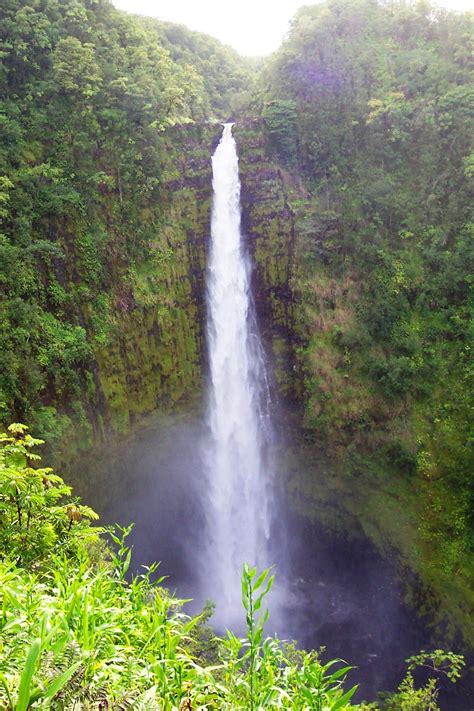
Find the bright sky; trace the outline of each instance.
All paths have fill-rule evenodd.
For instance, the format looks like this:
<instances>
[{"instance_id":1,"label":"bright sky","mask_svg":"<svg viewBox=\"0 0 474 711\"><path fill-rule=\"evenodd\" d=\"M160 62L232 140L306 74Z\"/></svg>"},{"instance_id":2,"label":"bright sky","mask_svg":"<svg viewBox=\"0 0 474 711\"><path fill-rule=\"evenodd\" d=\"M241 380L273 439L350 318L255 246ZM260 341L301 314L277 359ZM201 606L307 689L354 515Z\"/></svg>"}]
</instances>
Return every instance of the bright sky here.
<instances>
[{"instance_id":1,"label":"bright sky","mask_svg":"<svg viewBox=\"0 0 474 711\"><path fill-rule=\"evenodd\" d=\"M298 8L306 4L315 4L309 0L255 0L113 0L115 7L134 13L154 17L164 20L184 24L190 29L204 32L217 38L224 43L232 46L243 55L255 56L268 54L278 48L289 27L290 20ZM454 10L468 10L474 8L474 0L438 0L437 5Z\"/></svg>"}]
</instances>

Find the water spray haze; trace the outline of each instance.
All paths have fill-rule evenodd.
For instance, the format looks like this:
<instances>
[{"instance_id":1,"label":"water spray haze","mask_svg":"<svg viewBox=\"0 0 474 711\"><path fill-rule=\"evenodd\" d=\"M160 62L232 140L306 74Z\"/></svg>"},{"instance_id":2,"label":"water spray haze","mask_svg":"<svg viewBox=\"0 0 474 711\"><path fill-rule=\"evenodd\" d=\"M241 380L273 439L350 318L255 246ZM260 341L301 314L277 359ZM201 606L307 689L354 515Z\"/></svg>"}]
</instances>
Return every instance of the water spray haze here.
<instances>
[{"instance_id":1,"label":"water spray haze","mask_svg":"<svg viewBox=\"0 0 474 711\"><path fill-rule=\"evenodd\" d=\"M212 158L214 196L211 224L211 242L207 280L207 333L210 369L208 400L208 430L203 443L203 453L206 476L206 531L202 567L204 576L203 591L216 602L216 625L230 626L242 617L239 578L243 563L264 567L269 565L269 542L271 518L271 491L272 467L270 449L272 434L269 412L270 401L263 348L257 326L250 286L250 263L242 238L240 222L240 185L236 144L232 134L232 124L225 124L221 140Z\"/></svg>"}]
</instances>

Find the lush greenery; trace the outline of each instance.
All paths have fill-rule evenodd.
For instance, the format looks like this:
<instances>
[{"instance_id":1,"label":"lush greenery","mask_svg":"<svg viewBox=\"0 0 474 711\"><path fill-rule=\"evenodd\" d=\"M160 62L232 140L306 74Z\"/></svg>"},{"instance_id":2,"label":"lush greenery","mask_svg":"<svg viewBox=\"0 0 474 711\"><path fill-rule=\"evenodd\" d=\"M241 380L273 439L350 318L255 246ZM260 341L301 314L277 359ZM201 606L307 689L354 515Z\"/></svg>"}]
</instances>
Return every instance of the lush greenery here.
<instances>
[{"instance_id":1,"label":"lush greenery","mask_svg":"<svg viewBox=\"0 0 474 711\"><path fill-rule=\"evenodd\" d=\"M188 30L185 26L146 19L147 26L155 29L163 46L169 51L171 58L179 64L196 73L195 84L202 85L201 95L203 104L201 108L202 115L222 121L227 119L249 101L256 78L252 69L252 63L241 58L229 47L223 45L212 37Z\"/></svg>"},{"instance_id":2,"label":"lush greenery","mask_svg":"<svg viewBox=\"0 0 474 711\"><path fill-rule=\"evenodd\" d=\"M90 525L95 513L70 496L70 490L50 468L39 468L39 456L31 450L42 441L30 437L25 426L16 424L0 437L0 663L0 702L4 708L19 711L30 709L98 709L113 703L113 708L156 709L233 709L293 708L335 711L351 708L350 701L357 687L342 689L351 667L338 660L323 663L316 652L307 653L263 635L268 613L262 606L273 581L267 570L257 576L256 570L245 565L242 576L242 598L247 624L247 637L239 638L228 631L226 638L210 641L206 620L208 613L192 618L183 613L182 604L162 587L156 564L133 576L128 575L131 551L124 543L128 530L110 531L111 545L105 548L100 529ZM381 704L364 708L436 709L436 681L416 690L410 672L399 693ZM448 673L454 682L464 661L460 657L438 651L411 659L411 668L430 662L433 670ZM213 663L205 662L212 650Z\"/></svg>"},{"instance_id":3,"label":"lush greenery","mask_svg":"<svg viewBox=\"0 0 474 711\"><path fill-rule=\"evenodd\" d=\"M28 420L35 434L48 437L58 458L71 457L75 446L95 442L108 430L127 432L142 414L171 407L198 389L202 363L200 326L210 185L209 154L218 131L211 122L241 111L266 130L266 146L247 163L263 196L250 215L267 239L256 239L255 257L266 280L268 307L295 350L296 360L281 382L305 398L304 437L319 466L328 458L326 483L382 549L393 545L434 595L427 606L461 625L467 638L474 631L472 477L474 463L472 281L474 269L470 192L473 177L471 51L472 17L435 10L425 1L331 0L299 10L283 47L266 63L255 86L256 69L211 38L180 27L118 12L105 0L4 0L0 9L1 56L0 83L0 420ZM18 599L52 610L53 620L61 620L70 580L76 580L79 601L106 590L93 606L105 619L126 618L144 635L137 602L158 595L167 610L178 605L146 575L135 580L137 599L125 583L123 562L105 562L96 532L86 522L94 513L71 498L67 487L51 472L26 465L35 441L20 426L7 441L9 474L2 485L0 543L9 554L4 585L18 585ZM111 648L95 661L87 643L60 642L56 662L37 639L62 640L54 621L37 628L37 612L21 616L17 671L4 682L15 700L20 671L30 652L33 670L45 669L41 694L62 678L64 695L80 669L97 701L107 684L99 674L113 672ZM313 513L324 490L315 478L301 473L290 484ZM129 652L129 678L138 678L134 702L157 683L156 669L144 680ZM258 655L249 653L240 692L253 694ZM188 661L187 620L176 616L180 651ZM280 675L279 647L269 646L271 674ZM417 691L426 707L434 688ZM401 692L413 696L413 681L408 677ZM113 643L125 650L130 640L118 636ZM277 172L287 191L274 189ZM74 613L62 626L81 624ZM64 575L64 596L54 567ZM91 605L81 602L81 615L90 613Z\"/></svg>"},{"instance_id":4,"label":"lush greenery","mask_svg":"<svg viewBox=\"0 0 474 711\"><path fill-rule=\"evenodd\" d=\"M436 591L436 595L463 620L467 638L474 628L472 587L474 541L472 472L474 468L473 395L473 298L474 248L470 194L472 187L473 92L470 59L473 17L434 9L427 3L380 3L375 0L333 0L301 9L295 17L289 37L267 66L262 81L262 113L274 155L301 180L309 194L293 201L300 238L293 287L297 305L295 330L299 335L299 361L304 374L307 399L305 422L308 438L330 456L353 499L347 502L374 533L374 522L397 547L404 547L406 559Z\"/></svg>"},{"instance_id":5,"label":"lush greenery","mask_svg":"<svg viewBox=\"0 0 474 711\"><path fill-rule=\"evenodd\" d=\"M193 303L180 282L192 270L186 231L202 232L190 187L180 196L173 183L174 206L165 192L165 182L183 178L184 167L173 176L191 145L181 146L178 127L227 115L231 110L229 97L250 87L249 71L237 55L211 38L180 28L117 12L107 0L81 2L77 0L6 0L0 10L2 65L0 76L0 280L1 286L0 415L6 423L11 416L31 422L42 435L72 437L79 422L84 440L90 441L91 422L98 435L103 427L100 417L125 410L128 403L138 400L116 381L128 343L118 342L123 333L141 347L131 360L149 362L152 335L162 330L168 353L176 351L172 333L183 329L177 341L191 340ZM199 179L200 149L207 164L212 141L208 134L191 137L193 180ZM195 347L184 343L172 366L184 371ZM139 323L154 333L144 339L132 328ZM156 408L156 374L153 396L143 410ZM169 376L167 365L162 364L162 381ZM171 142L168 133L175 127L176 139ZM156 357L161 364L167 356L161 351ZM110 362L114 349L122 354ZM207 205L200 194L198 204ZM167 397L173 399L173 384Z\"/></svg>"}]
</instances>

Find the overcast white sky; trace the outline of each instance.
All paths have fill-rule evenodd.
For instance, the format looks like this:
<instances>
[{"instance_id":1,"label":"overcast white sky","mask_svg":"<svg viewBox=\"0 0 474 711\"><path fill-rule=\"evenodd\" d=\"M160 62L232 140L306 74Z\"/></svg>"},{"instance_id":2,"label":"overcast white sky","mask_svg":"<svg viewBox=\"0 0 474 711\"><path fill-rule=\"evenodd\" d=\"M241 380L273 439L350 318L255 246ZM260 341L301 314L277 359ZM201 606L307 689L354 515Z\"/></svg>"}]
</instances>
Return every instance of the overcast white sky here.
<instances>
[{"instance_id":1,"label":"overcast white sky","mask_svg":"<svg viewBox=\"0 0 474 711\"><path fill-rule=\"evenodd\" d=\"M191 29L207 33L232 46L243 55L257 56L267 54L277 49L289 27L289 22L297 9L306 4L315 4L309 0L246 0L112 0L116 7L134 13L150 16L169 21L184 24ZM455 10L468 10L474 8L474 0L437 0L439 6Z\"/></svg>"}]
</instances>

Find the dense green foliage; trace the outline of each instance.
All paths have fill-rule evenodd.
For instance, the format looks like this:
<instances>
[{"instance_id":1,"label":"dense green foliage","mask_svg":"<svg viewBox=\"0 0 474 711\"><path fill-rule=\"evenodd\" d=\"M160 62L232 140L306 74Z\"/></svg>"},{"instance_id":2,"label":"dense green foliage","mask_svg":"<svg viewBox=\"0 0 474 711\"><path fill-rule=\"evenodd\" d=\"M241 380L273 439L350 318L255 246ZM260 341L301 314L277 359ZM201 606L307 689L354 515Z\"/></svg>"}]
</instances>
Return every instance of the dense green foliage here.
<instances>
[{"instance_id":1,"label":"dense green foliage","mask_svg":"<svg viewBox=\"0 0 474 711\"><path fill-rule=\"evenodd\" d=\"M256 244L256 261L271 247L268 263L283 284L292 273L291 330L306 399L304 432L312 450L324 453L351 510L371 537L396 546L407 564L435 591L430 607L462 624L467 638L473 625L473 377L472 276L474 269L470 191L474 174L472 147L471 16L435 11L423 0L416 3L334 0L299 10L289 37L261 73L259 91L255 93L249 65L215 40L182 27L120 13L106 0L4 0L0 9L1 56L0 81L0 420L23 419L58 445L71 436L88 443L101 437L112 415L126 432L135 418L179 397L186 387L195 390L200 365L197 305L193 295L204 269L204 246L192 251L207 229L209 176L206 170L211 142L208 123L235 113L253 95L247 112L262 117L270 155L253 155L253 163L275 160L294 189L290 202L296 214L295 235L274 218L273 193L260 209L272 240ZM95 662L76 629L80 615L90 615L89 589L100 619L132 620L131 638L147 636L151 622L137 614L151 595L160 597L161 621L176 604L146 576L136 579L137 599L123 582L124 566L116 560L112 578L86 521L94 513L69 497L69 488L49 470L27 466L35 440L20 428L4 441L11 449L2 461L0 545L12 558L5 569L8 602L25 623L7 688L18 694L19 670L30 652L34 669L44 669L42 694L54 678L66 689L81 668L94 700L111 691L93 665L113 674L112 656L123 659L113 684L115 697L125 699L130 677L137 678L133 701L157 684L157 668L140 675L138 651L125 672L125 638L117 637ZM54 567L77 588L82 612L59 631L47 620L40 629L36 611L57 603L53 617L59 621L70 592L53 573ZM434 687L416 691L409 676L402 687L407 709L427 707L436 693ZM246 641L250 674L236 683L241 693L254 695L255 663L252 628ZM281 648L269 646L268 678L280 671ZM301 476L296 486L317 500L321 486ZM187 621L178 615L175 628L187 651ZM309 676L323 674L319 660L305 658ZM44 655L44 640L57 640L58 657ZM37 590L34 614L20 607ZM191 151L182 136L198 125ZM243 651L235 639L228 660ZM87 569L95 555L96 573ZM282 234L292 245L277 243Z\"/></svg>"},{"instance_id":2,"label":"dense green foliage","mask_svg":"<svg viewBox=\"0 0 474 711\"><path fill-rule=\"evenodd\" d=\"M79 542L91 535L95 538L100 529L91 530L89 520L98 518L96 514L88 507L81 505L77 500L64 498L71 494L71 488L65 485L62 479L49 468L41 468L32 466L41 458L31 450L43 441L29 436L24 425L11 425L9 435L0 435L1 450L0 455L0 551L8 551L8 555L22 565L38 564L53 551L59 550L66 555L71 550L76 551Z\"/></svg>"},{"instance_id":3,"label":"dense green foliage","mask_svg":"<svg viewBox=\"0 0 474 711\"><path fill-rule=\"evenodd\" d=\"M121 316L138 308L161 307L173 296L170 283L175 276L173 223L164 210L161 182L168 146L163 132L171 126L207 120L230 112L229 94L249 86L248 72L232 51L221 46L217 41L176 27L117 12L107 0L81 2L74 0L6 0L1 7L2 68L0 75L1 126L0 159L0 281L1 285L0 400L4 422L13 415L34 424L42 434L57 435L71 429L71 421L82 421L85 428L108 394L99 388L97 353L116 338Z\"/></svg>"},{"instance_id":4,"label":"dense green foliage","mask_svg":"<svg viewBox=\"0 0 474 711\"><path fill-rule=\"evenodd\" d=\"M185 26L148 20L146 22L148 27L156 29L161 43L169 52L172 59L178 64L196 73L195 83L202 84L203 115L213 117L219 121L225 120L249 100L254 80L251 63L243 60L229 47L223 45L212 37L188 30Z\"/></svg>"},{"instance_id":5,"label":"dense green foliage","mask_svg":"<svg viewBox=\"0 0 474 711\"><path fill-rule=\"evenodd\" d=\"M230 632L210 645L205 613L192 619L182 612L182 602L170 595L157 578L155 565L132 577L127 576L131 554L124 541L130 529L110 533L113 546L106 549L100 539L101 530L89 524L95 513L69 497L71 491L51 469L32 468L31 463L40 459L31 449L42 442L32 439L25 426L14 424L0 438L0 704L11 711L34 709L100 709L105 707L166 710L295 708L333 711L349 709L356 686L344 692L343 685L351 667L336 660L323 664L315 652L307 653L263 635L268 612L263 610L264 598L274 582L266 570L258 576L255 569L245 565L242 576L242 600L247 620L247 637L239 638ZM431 710L437 709L435 681L417 691L409 675L401 692L408 704L382 708L426 709L417 700L429 700ZM412 666L430 662L456 680L463 659L438 651L431 655L423 654L412 660ZM212 665L205 662L212 647L214 657Z\"/></svg>"},{"instance_id":6,"label":"dense green foliage","mask_svg":"<svg viewBox=\"0 0 474 711\"><path fill-rule=\"evenodd\" d=\"M474 248L470 194L472 187L473 96L471 73L472 16L433 10L428 3L379 3L374 0L333 0L299 10L288 39L268 64L263 81L264 117L275 154L291 169L295 164L295 149L299 174L311 196L297 205L300 240L298 265L293 284L298 303L301 366L304 370L307 397L306 422L308 436L332 456L345 476L358 475L356 487L383 491L416 515L405 556L442 597L462 588L460 607L468 630L474 546L472 472L474 468L473 425L473 298ZM386 527L389 521L383 496L375 504ZM399 546L402 536L399 518L393 521L393 541Z\"/></svg>"}]
</instances>

